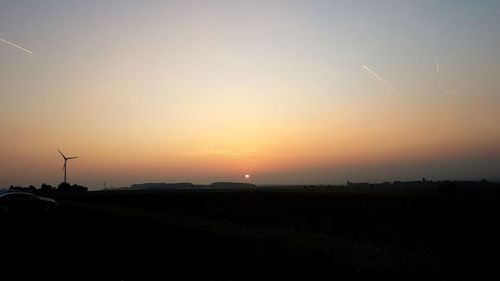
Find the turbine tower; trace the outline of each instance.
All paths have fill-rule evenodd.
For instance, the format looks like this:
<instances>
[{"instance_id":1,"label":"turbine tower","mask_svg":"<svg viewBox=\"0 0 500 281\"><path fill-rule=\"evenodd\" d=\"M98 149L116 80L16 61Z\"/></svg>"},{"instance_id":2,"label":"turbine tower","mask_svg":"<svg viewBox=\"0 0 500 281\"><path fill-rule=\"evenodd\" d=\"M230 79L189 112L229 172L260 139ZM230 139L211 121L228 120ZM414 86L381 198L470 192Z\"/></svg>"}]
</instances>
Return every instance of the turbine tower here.
<instances>
[{"instance_id":1,"label":"turbine tower","mask_svg":"<svg viewBox=\"0 0 500 281\"><path fill-rule=\"evenodd\" d=\"M59 153L60 153L64 160L64 164L62 170L63 172L64 170L64 183L67 183L67 160L69 160L78 158L80 157L67 157L58 149L57 149Z\"/></svg>"}]
</instances>

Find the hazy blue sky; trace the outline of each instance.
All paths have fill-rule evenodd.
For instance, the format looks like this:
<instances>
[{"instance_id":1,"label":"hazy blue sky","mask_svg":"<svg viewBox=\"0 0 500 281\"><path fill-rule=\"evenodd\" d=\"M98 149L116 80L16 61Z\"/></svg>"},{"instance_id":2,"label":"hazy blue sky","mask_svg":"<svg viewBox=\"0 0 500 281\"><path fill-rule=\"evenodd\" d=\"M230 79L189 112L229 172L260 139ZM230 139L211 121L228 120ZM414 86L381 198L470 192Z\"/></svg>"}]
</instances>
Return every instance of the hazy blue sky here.
<instances>
[{"instance_id":1,"label":"hazy blue sky","mask_svg":"<svg viewBox=\"0 0 500 281\"><path fill-rule=\"evenodd\" d=\"M105 179L112 186L147 181L190 181L203 183L219 180L241 180L248 173L254 183L335 183L370 180L374 181L422 178L493 178L500 175L500 1L51 1L0 1L0 48L0 186L61 182L62 161L56 149L82 157L69 163L69 180L99 188Z\"/></svg>"}]
</instances>

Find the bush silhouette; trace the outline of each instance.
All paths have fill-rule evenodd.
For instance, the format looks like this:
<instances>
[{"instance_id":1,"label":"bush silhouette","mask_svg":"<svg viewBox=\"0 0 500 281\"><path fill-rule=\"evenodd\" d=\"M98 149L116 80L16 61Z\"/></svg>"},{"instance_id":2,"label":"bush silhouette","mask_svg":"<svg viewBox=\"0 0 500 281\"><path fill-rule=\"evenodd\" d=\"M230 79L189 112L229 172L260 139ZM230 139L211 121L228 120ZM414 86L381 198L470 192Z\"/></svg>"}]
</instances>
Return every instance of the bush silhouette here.
<instances>
[{"instance_id":1,"label":"bush silhouette","mask_svg":"<svg viewBox=\"0 0 500 281\"><path fill-rule=\"evenodd\" d=\"M85 192L89 189L86 187L82 186L74 184L75 185L71 185L68 183L64 182L58 185L57 191L62 192Z\"/></svg>"}]
</instances>

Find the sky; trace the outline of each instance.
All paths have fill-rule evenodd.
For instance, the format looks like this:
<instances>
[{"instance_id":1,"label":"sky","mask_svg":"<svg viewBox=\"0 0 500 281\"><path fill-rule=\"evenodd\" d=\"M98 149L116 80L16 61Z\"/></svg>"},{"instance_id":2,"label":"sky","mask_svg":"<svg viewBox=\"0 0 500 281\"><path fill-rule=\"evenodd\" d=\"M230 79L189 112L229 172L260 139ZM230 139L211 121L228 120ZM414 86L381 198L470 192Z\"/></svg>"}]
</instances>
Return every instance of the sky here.
<instances>
[{"instance_id":1,"label":"sky","mask_svg":"<svg viewBox=\"0 0 500 281\"><path fill-rule=\"evenodd\" d=\"M68 162L68 181L96 189L104 186L124 186L144 182L182 182L247 181L258 184L339 184L348 181L381 181L426 179L500 179L500 1L272 1L189 1L70 1L12 1L0 0L0 186L61 183L63 161L57 149L69 156L81 157Z\"/></svg>"}]
</instances>

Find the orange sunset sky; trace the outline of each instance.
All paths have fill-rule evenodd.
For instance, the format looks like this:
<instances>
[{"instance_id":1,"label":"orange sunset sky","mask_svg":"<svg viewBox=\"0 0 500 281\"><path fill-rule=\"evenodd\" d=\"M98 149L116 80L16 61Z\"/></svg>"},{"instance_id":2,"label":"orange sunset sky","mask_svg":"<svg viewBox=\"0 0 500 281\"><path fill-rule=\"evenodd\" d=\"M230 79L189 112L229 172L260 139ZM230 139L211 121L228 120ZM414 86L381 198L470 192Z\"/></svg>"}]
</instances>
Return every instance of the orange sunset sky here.
<instances>
[{"instance_id":1,"label":"orange sunset sky","mask_svg":"<svg viewBox=\"0 0 500 281\"><path fill-rule=\"evenodd\" d=\"M68 181L97 189L106 181L108 186L122 186L143 182L180 182L247 181L259 184L338 184L347 181L384 181L415 179L500 179L500 3L495 1L59 1L1 1L0 6L0 181L0 187L61 182L63 161L57 150L81 158L68 161Z\"/></svg>"}]
</instances>

